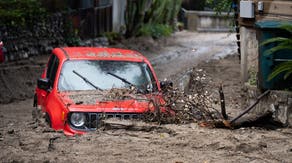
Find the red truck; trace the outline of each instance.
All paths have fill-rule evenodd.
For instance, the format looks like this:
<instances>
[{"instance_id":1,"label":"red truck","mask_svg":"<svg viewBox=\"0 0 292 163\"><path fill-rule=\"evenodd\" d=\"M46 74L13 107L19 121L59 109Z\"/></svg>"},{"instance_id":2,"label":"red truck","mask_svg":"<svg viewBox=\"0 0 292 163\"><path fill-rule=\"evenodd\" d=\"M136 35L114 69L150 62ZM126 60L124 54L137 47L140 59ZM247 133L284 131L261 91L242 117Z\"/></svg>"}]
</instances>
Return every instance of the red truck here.
<instances>
[{"instance_id":1,"label":"red truck","mask_svg":"<svg viewBox=\"0 0 292 163\"><path fill-rule=\"evenodd\" d=\"M38 79L35 94L34 106L42 111L43 115L51 127L56 130L63 130L66 135L82 134L89 131L94 131L99 127L101 119L108 118L134 119L142 117L145 112L154 112L157 108L161 111L173 114L170 109L166 109L163 105L165 103L161 91L161 86L151 65L147 58L135 51L122 49L106 48L74 47L67 47L65 48L54 48L42 76Z\"/></svg>"}]
</instances>

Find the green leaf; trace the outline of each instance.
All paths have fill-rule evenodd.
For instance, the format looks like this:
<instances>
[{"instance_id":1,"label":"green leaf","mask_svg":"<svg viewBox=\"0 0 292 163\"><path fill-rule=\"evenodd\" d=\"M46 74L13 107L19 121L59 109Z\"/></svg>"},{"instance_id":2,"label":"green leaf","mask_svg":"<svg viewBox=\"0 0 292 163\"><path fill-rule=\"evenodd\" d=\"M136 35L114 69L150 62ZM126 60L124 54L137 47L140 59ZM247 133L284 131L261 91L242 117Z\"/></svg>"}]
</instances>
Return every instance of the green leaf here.
<instances>
[{"instance_id":1,"label":"green leaf","mask_svg":"<svg viewBox=\"0 0 292 163\"><path fill-rule=\"evenodd\" d=\"M276 37L268 39L260 44L260 46L263 46L271 44L275 44L275 46L271 48L264 51L265 55L270 55L282 50L292 50L292 38L279 37ZM272 80L273 79L279 75L283 73L284 73L284 77L282 78L286 79L290 76L292 75L292 61L288 61L280 64L275 67L272 72L268 77L268 81ZM279 28L288 31L290 34L291 36L292 32L292 25L288 24L284 24ZM287 53L291 55L292 53Z\"/></svg>"},{"instance_id":2,"label":"green leaf","mask_svg":"<svg viewBox=\"0 0 292 163\"><path fill-rule=\"evenodd\" d=\"M289 71L285 73L284 78L285 79L287 79L292 73L292 69L290 70Z\"/></svg>"},{"instance_id":3,"label":"green leaf","mask_svg":"<svg viewBox=\"0 0 292 163\"><path fill-rule=\"evenodd\" d=\"M290 33L292 33L292 25L288 24L285 24L281 26L281 29L283 29L289 32Z\"/></svg>"},{"instance_id":4,"label":"green leaf","mask_svg":"<svg viewBox=\"0 0 292 163\"><path fill-rule=\"evenodd\" d=\"M290 45L279 45L270 49L267 49L265 52L266 55L269 55L282 50L290 50L288 49L292 50L292 46ZM289 54L291 54L290 52Z\"/></svg>"},{"instance_id":5,"label":"green leaf","mask_svg":"<svg viewBox=\"0 0 292 163\"><path fill-rule=\"evenodd\" d=\"M292 61L289 61L282 63L278 65L268 77L268 81L272 80L274 78L280 74L287 71L287 72L289 76L289 72L292 71ZM288 77L287 75L286 79Z\"/></svg>"},{"instance_id":6,"label":"green leaf","mask_svg":"<svg viewBox=\"0 0 292 163\"><path fill-rule=\"evenodd\" d=\"M290 41L288 40L292 41L290 39L282 37L274 37L276 38L272 38L265 41L260 44L260 46L262 46L267 45L271 43L281 42Z\"/></svg>"}]
</instances>

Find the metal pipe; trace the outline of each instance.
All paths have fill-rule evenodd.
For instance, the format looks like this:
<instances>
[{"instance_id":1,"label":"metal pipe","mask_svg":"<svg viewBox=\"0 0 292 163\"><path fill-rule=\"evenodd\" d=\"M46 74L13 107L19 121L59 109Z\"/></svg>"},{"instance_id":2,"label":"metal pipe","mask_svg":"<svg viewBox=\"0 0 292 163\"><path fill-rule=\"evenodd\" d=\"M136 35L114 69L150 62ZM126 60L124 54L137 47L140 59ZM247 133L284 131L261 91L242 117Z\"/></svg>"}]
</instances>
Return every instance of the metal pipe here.
<instances>
[{"instance_id":1,"label":"metal pipe","mask_svg":"<svg viewBox=\"0 0 292 163\"><path fill-rule=\"evenodd\" d=\"M231 125L233 123L247 113L254 108L254 106L258 104L261 99L265 96L270 93L270 90L266 90L266 91L259 96L258 96L256 101L250 106L239 115L231 120L230 123Z\"/></svg>"}]
</instances>

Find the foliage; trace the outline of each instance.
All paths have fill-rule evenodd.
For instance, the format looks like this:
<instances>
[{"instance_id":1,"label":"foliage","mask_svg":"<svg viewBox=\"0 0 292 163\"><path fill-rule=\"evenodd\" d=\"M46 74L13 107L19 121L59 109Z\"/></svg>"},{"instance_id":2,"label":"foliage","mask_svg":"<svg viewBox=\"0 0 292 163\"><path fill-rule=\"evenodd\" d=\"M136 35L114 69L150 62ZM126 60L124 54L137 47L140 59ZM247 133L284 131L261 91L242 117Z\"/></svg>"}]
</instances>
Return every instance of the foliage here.
<instances>
[{"instance_id":1,"label":"foliage","mask_svg":"<svg viewBox=\"0 0 292 163\"><path fill-rule=\"evenodd\" d=\"M19 26L32 25L33 23L41 18L46 16L46 12L44 8L41 7L41 5L40 1L36 0L1 0L0 3L0 24L10 26Z\"/></svg>"},{"instance_id":2,"label":"foliage","mask_svg":"<svg viewBox=\"0 0 292 163\"><path fill-rule=\"evenodd\" d=\"M103 36L107 38L110 44L114 44L116 40L117 41L120 41L122 39L122 35L120 33L114 32L106 32L102 34L104 35Z\"/></svg>"},{"instance_id":3,"label":"foliage","mask_svg":"<svg viewBox=\"0 0 292 163\"><path fill-rule=\"evenodd\" d=\"M285 72L284 79L287 79L292 73L292 61L288 61L284 62L276 66L271 74L269 75L268 80L271 80L280 74L284 72Z\"/></svg>"},{"instance_id":4,"label":"foliage","mask_svg":"<svg viewBox=\"0 0 292 163\"><path fill-rule=\"evenodd\" d=\"M232 3L232 0L206 0L206 5L211 8L215 11L219 13L225 11L229 11Z\"/></svg>"},{"instance_id":5,"label":"foliage","mask_svg":"<svg viewBox=\"0 0 292 163\"><path fill-rule=\"evenodd\" d=\"M34 31L36 26L43 26L43 28L47 28L49 26L44 25L40 25L40 24L44 24L51 23L50 20L48 23L49 14L43 6L42 8L42 1L38 0L0 0L0 24L4 26L11 27L18 27L23 29L27 29L30 31ZM62 23L64 23L64 31L63 36L65 40L66 43L71 46L75 46L79 45L80 41L80 39L78 36L78 31L72 27L72 23L67 19L66 20L64 19ZM42 32L38 31L36 32L38 35ZM49 29L43 29L45 31Z\"/></svg>"},{"instance_id":6,"label":"foliage","mask_svg":"<svg viewBox=\"0 0 292 163\"><path fill-rule=\"evenodd\" d=\"M173 31L171 27L169 25L159 24L146 24L144 25L143 25L140 29L138 33L138 35L149 36L151 36L156 39L157 38L164 36L170 36Z\"/></svg>"},{"instance_id":7,"label":"foliage","mask_svg":"<svg viewBox=\"0 0 292 163\"><path fill-rule=\"evenodd\" d=\"M127 7L125 15L126 27L126 37L136 36L141 34L145 30L149 29L149 31L157 30L161 30L157 28L159 28L163 31L167 25L171 27L171 28L175 28L175 20L180 9L181 4L183 0L127 0ZM153 25L156 27L152 27L153 30L148 26ZM165 25L163 28L162 24ZM140 28L145 28L143 29Z\"/></svg>"},{"instance_id":8,"label":"foliage","mask_svg":"<svg viewBox=\"0 0 292 163\"><path fill-rule=\"evenodd\" d=\"M272 38L265 41L260 45L263 46L273 43L277 43L277 46L272 47L274 48L269 49L266 51L264 52L268 55L272 54L273 53L277 52L284 49L291 49L292 51L292 38L278 37L274 37L276 38ZM292 25L286 25L286 24L280 27L280 28L287 31L291 34L292 34Z\"/></svg>"},{"instance_id":9,"label":"foliage","mask_svg":"<svg viewBox=\"0 0 292 163\"><path fill-rule=\"evenodd\" d=\"M78 35L78 30L73 28L72 22L67 20L65 23L65 27L64 25L65 31L65 36L64 36L66 44L69 46L79 46L81 41L80 37Z\"/></svg>"},{"instance_id":10,"label":"foliage","mask_svg":"<svg viewBox=\"0 0 292 163\"><path fill-rule=\"evenodd\" d=\"M271 44L275 44L277 45L273 47L269 49L268 49L264 52L266 55L270 55L283 50L292 50L292 39L288 34L288 38L284 37L277 37L269 39L260 44L260 46L263 46ZM269 81L281 74L284 73L284 79L286 79L290 76L292 75L292 61L287 61L278 65L274 68L272 73L269 75L268 79ZM290 34L291 37L292 33L292 25L285 24L281 26L280 29L288 31ZM288 54L292 55L291 53Z\"/></svg>"}]
</instances>

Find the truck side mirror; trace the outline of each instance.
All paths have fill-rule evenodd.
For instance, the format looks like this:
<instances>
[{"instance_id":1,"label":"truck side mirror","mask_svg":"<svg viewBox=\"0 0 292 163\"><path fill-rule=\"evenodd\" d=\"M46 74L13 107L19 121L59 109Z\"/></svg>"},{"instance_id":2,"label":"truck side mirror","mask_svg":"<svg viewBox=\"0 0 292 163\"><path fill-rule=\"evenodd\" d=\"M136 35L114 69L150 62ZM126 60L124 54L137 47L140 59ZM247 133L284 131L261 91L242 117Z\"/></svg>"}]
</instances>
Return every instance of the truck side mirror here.
<instances>
[{"instance_id":1,"label":"truck side mirror","mask_svg":"<svg viewBox=\"0 0 292 163\"><path fill-rule=\"evenodd\" d=\"M37 81L37 86L38 88L46 91L49 90L50 87L50 83L48 78L39 78Z\"/></svg>"},{"instance_id":2,"label":"truck side mirror","mask_svg":"<svg viewBox=\"0 0 292 163\"><path fill-rule=\"evenodd\" d=\"M162 81L161 80L160 85L161 90L164 90L162 91L167 90L167 88L172 88L173 86L173 82L171 81Z\"/></svg>"}]
</instances>

